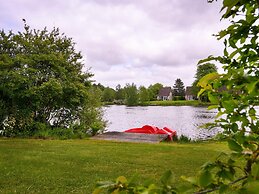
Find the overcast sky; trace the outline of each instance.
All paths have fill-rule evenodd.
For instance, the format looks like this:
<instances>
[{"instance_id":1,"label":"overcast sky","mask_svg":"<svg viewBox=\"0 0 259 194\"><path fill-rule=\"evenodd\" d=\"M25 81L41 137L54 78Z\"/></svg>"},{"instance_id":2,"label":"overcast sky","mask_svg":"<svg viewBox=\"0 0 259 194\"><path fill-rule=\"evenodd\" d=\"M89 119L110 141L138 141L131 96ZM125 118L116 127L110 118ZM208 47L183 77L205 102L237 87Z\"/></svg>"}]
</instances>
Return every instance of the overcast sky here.
<instances>
[{"instance_id":1,"label":"overcast sky","mask_svg":"<svg viewBox=\"0 0 259 194\"><path fill-rule=\"evenodd\" d=\"M159 82L166 86L173 86L176 78L181 78L186 86L190 85L193 82L198 60L212 54L217 55L222 53L222 43L217 41L212 35L222 29L223 24L220 21L220 13L221 1L209 5L206 0L7 0L0 0L0 28L6 30L23 31L23 25L22 18L26 19L27 23L33 28L41 29L46 26L50 30L55 26L76 42L76 47L78 51L82 51L84 58L85 68L91 67L91 71L94 75L93 80L106 86L114 87L118 84L133 83L146 86Z\"/></svg>"}]
</instances>

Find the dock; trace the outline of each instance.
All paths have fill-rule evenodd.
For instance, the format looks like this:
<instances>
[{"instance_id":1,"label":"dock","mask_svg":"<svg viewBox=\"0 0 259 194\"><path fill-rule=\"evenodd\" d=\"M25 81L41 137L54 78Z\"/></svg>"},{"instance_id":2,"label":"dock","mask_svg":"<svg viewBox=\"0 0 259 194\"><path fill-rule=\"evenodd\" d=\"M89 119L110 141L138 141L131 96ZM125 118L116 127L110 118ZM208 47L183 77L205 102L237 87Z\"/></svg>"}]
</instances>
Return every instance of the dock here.
<instances>
[{"instance_id":1,"label":"dock","mask_svg":"<svg viewBox=\"0 0 259 194\"><path fill-rule=\"evenodd\" d=\"M107 140L123 142L137 142L142 143L140 142L149 143L158 143L165 140L166 139L168 135L164 134L152 134L134 133L116 132L107 132L102 134L101 134L91 137L91 139L102 140Z\"/></svg>"}]
</instances>

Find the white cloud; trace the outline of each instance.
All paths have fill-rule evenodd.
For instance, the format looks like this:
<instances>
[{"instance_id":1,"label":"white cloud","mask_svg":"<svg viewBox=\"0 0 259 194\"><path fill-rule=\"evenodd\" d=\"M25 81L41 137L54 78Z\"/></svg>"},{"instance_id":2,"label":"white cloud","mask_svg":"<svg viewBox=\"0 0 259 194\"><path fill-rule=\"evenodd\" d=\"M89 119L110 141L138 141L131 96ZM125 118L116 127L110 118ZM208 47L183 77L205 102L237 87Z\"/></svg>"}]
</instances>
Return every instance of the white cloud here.
<instances>
[{"instance_id":1,"label":"white cloud","mask_svg":"<svg viewBox=\"0 0 259 194\"><path fill-rule=\"evenodd\" d=\"M12 29L16 31L22 29L22 18L26 19L29 25L35 28L42 28L46 26L51 29L54 26L58 27L68 36L72 37L77 44L77 49L82 51L85 57L86 67L92 67L92 71L95 75L94 79L102 84L112 86L133 82L139 85L149 85L158 82L168 85L173 85L175 79L180 77L187 86L192 83L196 68L197 61L211 54L219 54L221 51L221 46L212 35L220 29L219 21L220 17L219 12L220 3L208 4L206 0L196 0L195 2L190 0L123 0L68 0L64 1L58 0L47 0L43 1L27 0L10 0L8 1L0 0L1 5L0 10L0 26L7 30Z\"/></svg>"}]
</instances>

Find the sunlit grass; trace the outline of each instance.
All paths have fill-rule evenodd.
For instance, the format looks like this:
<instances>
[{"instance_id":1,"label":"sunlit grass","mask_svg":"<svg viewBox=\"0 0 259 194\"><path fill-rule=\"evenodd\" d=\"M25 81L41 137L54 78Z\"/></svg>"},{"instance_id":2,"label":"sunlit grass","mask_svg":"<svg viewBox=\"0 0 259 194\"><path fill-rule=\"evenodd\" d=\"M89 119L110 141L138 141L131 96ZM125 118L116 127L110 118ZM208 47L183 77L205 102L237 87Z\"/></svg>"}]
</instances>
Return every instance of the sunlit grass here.
<instances>
[{"instance_id":1,"label":"sunlit grass","mask_svg":"<svg viewBox=\"0 0 259 194\"><path fill-rule=\"evenodd\" d=\"M195 175L198 169L204 162L214 159L221 151L227 149L225 143L198 143L178 144L174 143L170 144L163 143L159 144L125 143L103 141L83 140L45 140L23 139L0 139L0 193L91 193L96 182L102 180L112 180L121 175L129 177L138 174L140 179L145 178L149 178L157 180L167 169L171 169L177 177L184 175L188 176Z\"/></svg>"}]
</instances>

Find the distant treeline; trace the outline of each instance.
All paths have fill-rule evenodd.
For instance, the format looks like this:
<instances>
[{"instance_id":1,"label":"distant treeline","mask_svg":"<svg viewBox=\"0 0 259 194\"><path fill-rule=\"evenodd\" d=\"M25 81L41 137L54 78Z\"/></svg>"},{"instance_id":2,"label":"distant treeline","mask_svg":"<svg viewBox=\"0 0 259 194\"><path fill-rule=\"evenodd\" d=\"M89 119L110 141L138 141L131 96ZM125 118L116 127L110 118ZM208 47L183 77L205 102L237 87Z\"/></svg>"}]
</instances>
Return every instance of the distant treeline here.
<instances>
[{"instance_id":1,"label":"distant treeline","mask_svg":"<svg viewBox=\"0 0 259 194\"><path fill-rule=\"evenodd\" d=\"M158 99L159 91L166 86L160 83L156 83L147 87L143 86L137 87L137 85L133 83L131 84L126 84L123 88L119 83L115 89L108 87L106 87L99 83L100 84L93 84L95 91L100 98L101 101L110 104L125 104L131 106L142 104L148 104L145 102L155 101ZM197 84L201 78L210 73L217 72L217 68L215 64L209 63L204 63L206 64L198 65L197 68L196 73L194 77L195 79L191 86L187 88L189 88L188 95L192 96L190 100L197 99L197 95L201 88L200 86L197 86ZM170 87L172 94L172 98L170 99L175 101L180 100L185 100L185 95L187 94L185 86L183 82L180 78L177 78L174 83L173 88ZM203 102L209 102L208 95L205 91L205 93L199 97L199 100Z\"/></svg>"},{"instance_id":2,"label":"distant treeline","mask_svg":"<svg viewBox=\"0 0 259 194\"><path fill-rule=\"evenodd\" d=\"M99 83L100 84L95 84L93 85L95 88L100 97L102 102L114 104L125 104L131 106L142 104L144 104L147 102L152 101L156 101L159 93L160 89L164 87L163 84L159 83L154 84L147 87L143 86L137 87L137 85L133 83L131 84L127 84L123 87L119 84L117 85L115 89L114 89L110 87L106 87ZM183 83L182 81L181 84L182 84L180 88L175 84L172 90L173 96L174 94L174 100L184 100L185 90ZM180 89L180 94L179 92Z\"/></svg>"}]
</instances>

